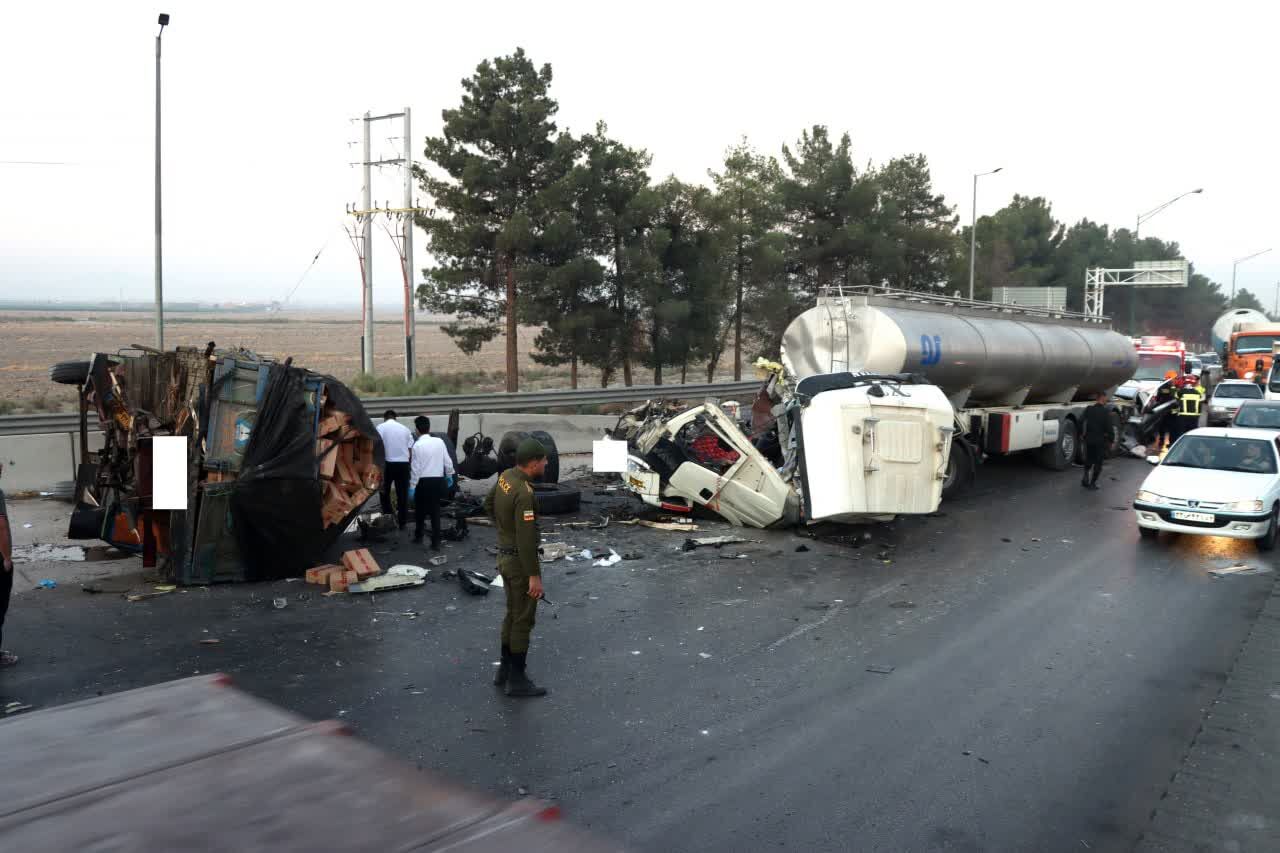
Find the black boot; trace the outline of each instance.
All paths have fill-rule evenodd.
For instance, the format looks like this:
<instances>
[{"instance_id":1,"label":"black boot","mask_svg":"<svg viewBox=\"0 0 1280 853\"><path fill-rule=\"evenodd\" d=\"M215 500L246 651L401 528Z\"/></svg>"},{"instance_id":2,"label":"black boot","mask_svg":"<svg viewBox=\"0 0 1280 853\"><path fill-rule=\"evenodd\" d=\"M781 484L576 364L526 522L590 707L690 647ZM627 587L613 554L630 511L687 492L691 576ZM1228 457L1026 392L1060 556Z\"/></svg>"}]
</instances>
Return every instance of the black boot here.
<instances>
[{"instance_id":1,"label":"black boot","mask_svg":"<svg viewBox=\"0 0 1280 853\"><path fill-rule=\"evenodd\" d=\"M507 681L506 695L510 697L538 697L547 695L547 690L534 684L527 676L525 672L527 652L511 652L511 670Z\"/></svg>"},{"instance_id":2,"label":"black boot","mask_svg":"<svg viewBox=\"0 0 1280 853\"><path fill-rule=\"evenodd\" d=\"M511 667L511 653L509 647L504 644L501 649L501 657L499 666L495 674L493 685L499 687L505 687L509 678Z\"/></svg>"}]
</instances>

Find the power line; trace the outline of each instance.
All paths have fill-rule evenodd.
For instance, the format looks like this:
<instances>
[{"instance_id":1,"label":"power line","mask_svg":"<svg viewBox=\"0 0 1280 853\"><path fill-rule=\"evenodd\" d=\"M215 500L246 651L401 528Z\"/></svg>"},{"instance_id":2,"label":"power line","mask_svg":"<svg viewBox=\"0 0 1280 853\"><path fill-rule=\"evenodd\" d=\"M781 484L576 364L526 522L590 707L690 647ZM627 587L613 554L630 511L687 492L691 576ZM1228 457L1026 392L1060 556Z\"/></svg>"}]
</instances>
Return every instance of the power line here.
<instances>
[{"instance_id":1,"label":"power line","mask_svg":"<svg viewBox=\"0 0 1280 853\"><path fill-rule=\"evenodd\" d=\"M316 264L324 251L332 241L332 236L330 236L315 254L311 261L296 282L285 298L282 304L287 304L300 286L305 278L309 274Z\"/></svg>"}]
</instances>

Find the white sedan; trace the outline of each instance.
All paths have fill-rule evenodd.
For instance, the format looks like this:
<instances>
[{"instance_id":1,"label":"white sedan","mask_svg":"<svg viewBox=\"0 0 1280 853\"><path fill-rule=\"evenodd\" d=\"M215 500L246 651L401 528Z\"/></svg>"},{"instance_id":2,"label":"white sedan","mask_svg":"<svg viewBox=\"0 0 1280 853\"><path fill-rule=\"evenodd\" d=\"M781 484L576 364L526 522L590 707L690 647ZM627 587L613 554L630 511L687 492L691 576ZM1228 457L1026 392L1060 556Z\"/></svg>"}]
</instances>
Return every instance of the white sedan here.
<instances>
[{"instance_id":1,"label":"white sedan","mask_svg":"<svg viewBox=\"0 0 1280 853\"><path fill-rule=\"evenodd\" d=\"M1280 501L1280 440L1273 431L1241 428L1201 428L1183 435L1161 461L1155 456L1148 459L1158 466L1146 479L1133 502L1142 538L1155 538L1160 531L1257 540L1258 549L1269 551L1276 547Z\"/></svg>"}]
</instances>

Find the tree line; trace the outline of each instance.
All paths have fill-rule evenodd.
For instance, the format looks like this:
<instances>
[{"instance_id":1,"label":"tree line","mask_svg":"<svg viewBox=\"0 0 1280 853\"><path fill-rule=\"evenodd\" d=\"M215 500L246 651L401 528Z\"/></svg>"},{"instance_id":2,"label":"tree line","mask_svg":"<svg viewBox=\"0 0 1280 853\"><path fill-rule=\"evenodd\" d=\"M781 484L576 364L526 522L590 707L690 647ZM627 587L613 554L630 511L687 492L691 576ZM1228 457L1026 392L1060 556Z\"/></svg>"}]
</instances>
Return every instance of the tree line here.
<instances>
[{"instance_id":1,"label":"tree line","mask_svg":"<svg viewBox=\"0 0 1280 853\"><path fill-rule=\"evenodd\" d=\"M557 128L551 65L538 66L519 48L512 55L483 61L463 83L461 103L443 111L443 133L426 139L425 158L433 168L417 167L417 179L435 206L416 220L429 235L436 264L424 270L419 306L457 318L443 328L465 353L505 334L508 391L518 390L518 327L537 326L534 361L568 367L575 388L582 366L597 369L606 385L620 378L629 386L643 370L659 385L671 376L711 379L730 363L735 380L742 377L744 361L760 353L775 358L785 326L830 285L883 285L903 289L967 293L969 230L932 185L927 157L917 153L857 167L848 133L835 138L822 124L806 129L776 156L758 151L745 139L730 147L704 184L652 177L650 153L613 138L603 120L580 137ZM1055 220L1045 199L1016 196L1007 207L977 222L977 297L988 298L994 286L1066 286L1072 308L1082 305L1084 268L1179 257L1177 245L1084 221L1068 228ZM1129 298L1145 332L1196 336L1226 305L1218 286L1196 273L1189 288L1108 296L1108 309Z\"/></svg>"}]
</instances>

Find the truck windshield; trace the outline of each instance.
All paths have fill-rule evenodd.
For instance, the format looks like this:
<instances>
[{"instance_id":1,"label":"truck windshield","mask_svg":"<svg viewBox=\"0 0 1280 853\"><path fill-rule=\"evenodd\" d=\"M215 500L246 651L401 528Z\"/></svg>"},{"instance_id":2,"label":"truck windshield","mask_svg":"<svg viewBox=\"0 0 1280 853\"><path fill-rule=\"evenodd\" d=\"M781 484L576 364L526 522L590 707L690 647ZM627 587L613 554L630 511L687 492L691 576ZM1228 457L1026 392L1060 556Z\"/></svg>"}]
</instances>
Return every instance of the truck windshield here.
<instances>
[{"instance_id":1,"label":"truck windshield","mask_svg":"<svg viewBox=\"0 0 1280 853\"><path fill-rule=\"evenodd\" d=\"M1237 337L1235 350L1237 354L1247 354L1264 353L1269 355L1272 351L1273 344L1277 339L1277 335L1250 335Z\"/></svg>"},{"instance_id":2,"label":"truck windshield","mask_svg":"<svg viewBox=\"0 0 1280 853\"><path fill-rule=\"evenodd\" d=\"M1256 439L1240 439L1217 436L1188 435L1178 440L1161 465L1173 467L1186 467L1249 473L1276 473L1275 452L1269 442Z\"/></svg>"},{"instance_id":3,"label":"truck windshield","mask_svg":"<svg viewBox=\"0 0 1280 853\"><path fill-rule=\"evenodd\" d=\"M1132 379L1140 381L1164 380L1167 373L1172 372L1181 374L1182 361L1180 356L1175 353L1139 353L1138 358L1138 367Z\"/></svg>"}]
</instances>

